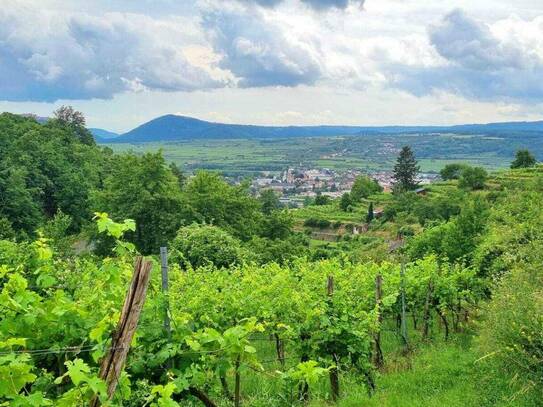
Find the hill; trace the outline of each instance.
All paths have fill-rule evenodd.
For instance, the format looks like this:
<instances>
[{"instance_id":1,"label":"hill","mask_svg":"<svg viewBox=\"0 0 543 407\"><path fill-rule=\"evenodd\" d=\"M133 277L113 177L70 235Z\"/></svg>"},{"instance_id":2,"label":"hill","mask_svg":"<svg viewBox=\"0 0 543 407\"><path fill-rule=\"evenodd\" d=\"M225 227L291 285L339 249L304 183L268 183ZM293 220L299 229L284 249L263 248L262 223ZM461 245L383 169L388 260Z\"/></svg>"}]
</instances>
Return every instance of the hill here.
<instances>
[{"instance_id":1,"label":"hill","mask_svg":"<svg viewBox=\"0 0 543 407\"><path fill-rule=\"evenodd\" d=\"M99 143L103 140L107 140L108 141L119 136L119 134L114 132L99 128L90 128L88 129Z\"/></svg>"},{"instance_id":2,"label":"hill","mask_svg":"<svg viewBox=\"0 0 543 407\"><path fill-rule=\"evenodd\" d=\"M248 139L337 136L338 135L363 135L429 133L496 134L526 134L543 133L543 121L531 122L518 122L456 125L452 126L340 126L330 125L308 126L266 126L230 124L211 122L185 116L171 115L166 115L154 119L141 125L130 131L108 142L129 143L136 142L171 141L209 139ZM97 133L97 141L105 137Z\"/></svg>"}]
</instances>

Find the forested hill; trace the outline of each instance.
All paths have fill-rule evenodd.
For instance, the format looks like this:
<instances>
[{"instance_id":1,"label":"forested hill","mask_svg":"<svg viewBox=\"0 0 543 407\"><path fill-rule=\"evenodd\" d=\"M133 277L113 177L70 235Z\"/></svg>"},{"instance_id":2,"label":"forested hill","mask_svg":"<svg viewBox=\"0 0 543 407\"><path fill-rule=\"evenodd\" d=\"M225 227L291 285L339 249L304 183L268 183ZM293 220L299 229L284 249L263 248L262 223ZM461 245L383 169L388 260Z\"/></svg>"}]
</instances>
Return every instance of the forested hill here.
<instances>
[{"instance_id":1,"label":"forested hill","mask_svg":"<svg viewBox=\"0 0 543 407\"><path fill-rule=\"evenodd\" d=\"M332 126L325 125L319 126L267 126L228 124L211 122L184 116L166 115L154 119L141 125L130 131L108 142L139 142L207 139L235 139L307 137L378 134L433 133L492 134L530 134L539 133L543 135L543 121L529 122L517 122L478 124L471 124L451 126Z\"/></svg>"}]
</instances>

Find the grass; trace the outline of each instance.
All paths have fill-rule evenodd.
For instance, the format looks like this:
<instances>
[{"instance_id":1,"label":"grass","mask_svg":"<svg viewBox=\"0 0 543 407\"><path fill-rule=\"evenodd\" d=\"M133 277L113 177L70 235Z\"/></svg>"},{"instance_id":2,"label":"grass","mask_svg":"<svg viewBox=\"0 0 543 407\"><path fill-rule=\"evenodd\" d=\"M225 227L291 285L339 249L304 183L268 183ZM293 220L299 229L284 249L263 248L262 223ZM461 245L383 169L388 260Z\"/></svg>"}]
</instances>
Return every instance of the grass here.
<instances>
[{"instance_id":1,"label":"grass","mask_svg":"<svg viewBox=\"0 0 543 407\"><path fill-rule=\"evenodd\" d=\"M376 392L370 397L360 375L353 372L343 372L340 376L341 398L335 405L330 400L328 377L322 378L316 386L311 389L311 398L308 407L322 407L334 405L340 407L439 407L443 406L450 407L527 407L538 406L537 401L525 399L520 395L515 399L510 399L514 391L507 381L494 373L488 377L490 367L479 360L481 356L475 349L472 342L472 333L455 334L449 342L444 341L440 332L435 325L431 343L420 343L420 334L411 327L410 333L414 351L405 356L401 353L398 338L389 329L382 335L385 354L385 367L376 376ZM247 368L242 368L242 383L243 405L253 407L276 407L300 405L287 399L288 392L277 373L283 367L275 360L275 352L273 342L262 336L256 342L259 360L262 360L265 371L259 373ZM297 361L295 350L287 345L286 369L295 365ZM231 406L230 402L224 399L217 402L221 406ZM231 387L233 387L232 377L228 377ZM215 395L214 400L221 400L220 395Z\"/></svg>"}]
</instances>

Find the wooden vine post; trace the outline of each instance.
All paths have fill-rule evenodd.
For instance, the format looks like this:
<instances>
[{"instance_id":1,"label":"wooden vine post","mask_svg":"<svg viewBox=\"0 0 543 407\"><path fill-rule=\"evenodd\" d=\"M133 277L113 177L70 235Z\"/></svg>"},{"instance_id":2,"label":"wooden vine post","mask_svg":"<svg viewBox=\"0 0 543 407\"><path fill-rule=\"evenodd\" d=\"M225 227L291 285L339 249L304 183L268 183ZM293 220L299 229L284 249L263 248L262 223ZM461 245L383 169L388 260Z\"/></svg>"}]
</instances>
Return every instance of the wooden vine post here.
<instances>
[{"instance_id":1,"label":"wooden vine post","mask_svg":"<svg viewBox=\"0 0 543 407\"><path fill-rule=\"evenodd\" d=\"M340 392L339 381L339 374L337 366L330 369L329 374L331 389L331 393L333 401L338 401ZM334 291L334 281L333 276L328 276L327 285L327 294L330 305L332 304L332 298ZM336 363L338 362L336 354L331 355Z\"/></svg>"},{"instance_id":2,"label":"wooden vine post","mask_svg":"<svg viewBox=\"0 0 543 407\"><path fill-rule=\"evenodd\" d=\"M374 341L373 360L375 367L379 368L383 366L384 360L383 354L381 346L381 338L380 331L383 318L382 313L382 275L378 274L375 280L375 299L377 308L378 318L378 322L379 326L377 331L375 335Z\"/></svg>"},{"instance_id":3,"label":"wooden vine post","mask_svg":"<svg viewBox=\"0 0 543 407\"><path fill-rule=\"evenodd\" d=\"M116 389L121 372L124 366L133 336L137 327L140 315L145 301L152 265L150 261L146 260L139 256L136 261L130 286L128 290L118 324L113 334L111 345L108 353L102 361L100 370L99 377L106 382L108 401L112 398ZM100 405L99 399L95 396L90 403L90 407L96 407Z\"/></svg>"}]
</instances>

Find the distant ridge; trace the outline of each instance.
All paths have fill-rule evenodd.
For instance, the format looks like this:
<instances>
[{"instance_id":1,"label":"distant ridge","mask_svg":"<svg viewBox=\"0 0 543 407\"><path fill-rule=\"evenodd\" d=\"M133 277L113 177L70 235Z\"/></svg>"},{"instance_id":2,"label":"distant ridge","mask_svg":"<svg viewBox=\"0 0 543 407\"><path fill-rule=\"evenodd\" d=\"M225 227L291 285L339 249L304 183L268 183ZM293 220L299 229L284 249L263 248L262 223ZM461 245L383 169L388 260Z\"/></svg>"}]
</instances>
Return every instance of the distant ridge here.
<instances>
[{"instance_id":1,"label":"distant ridge","mask_svg":"<svg viewBox=\"0 0 543 407\"><path fill-rule=\"evenodd\" d=\"M97 141L100 139L105 140L107 140L115 138L119 136L119 134L114 132L99 128L88 128L89 132L90 131Z\"/></svg>"},{"instance_id":2,"label":"distant ridge","mask_svg":"<svg viewBox=\"0 0 543 407\"><path fill-rule=\"evenodd\" d=\"M112 139L105 140L102 135L96 133L98 142L115 143L194 140L201 139L236 139L310 137L348 135L394 134L446 132L468 134L506 134L510 135L528 133L533 134L534 132L543 134L543 121L529 122L513 122L478 124L471 124L448 126L341 126L331 125L309 126L264 126L216 123L185 116L171 115L166 115L154 119L141 125L130 131Z\"/></svg>"}]
</instances>

